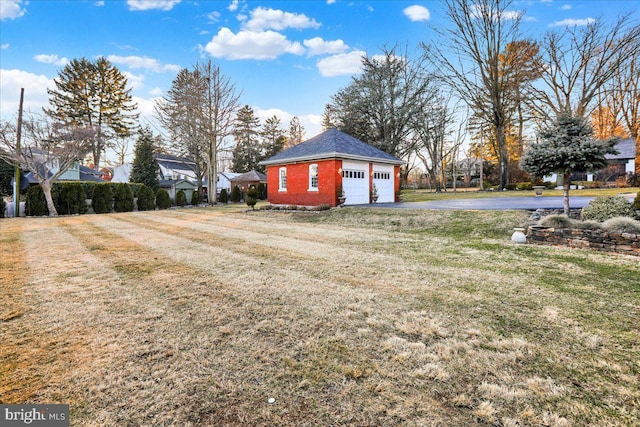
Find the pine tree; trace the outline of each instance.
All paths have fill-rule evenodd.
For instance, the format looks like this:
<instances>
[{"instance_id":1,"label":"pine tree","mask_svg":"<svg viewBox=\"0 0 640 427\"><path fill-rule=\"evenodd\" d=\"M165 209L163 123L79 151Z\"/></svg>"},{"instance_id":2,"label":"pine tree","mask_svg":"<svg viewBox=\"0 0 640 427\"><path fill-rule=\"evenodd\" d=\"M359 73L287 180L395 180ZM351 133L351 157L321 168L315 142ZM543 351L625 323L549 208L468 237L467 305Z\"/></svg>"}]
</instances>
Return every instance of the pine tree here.
<instances>
[{"instance_id":1,"label":"pine tree","mask_svg":"<svg viewBox=\"0 0 640 427\"><path fill-rule=\"evenodd\" d=\"M247 104L237 112L233 135L236 143L233 153L233 163L232 172L246 172L258 168L257 163L261 160L262 152L259 136L260 125L259 120L255 115L253 110Z\"/></svg>"},{"instance_id":2,"label":"pine tree","mask_svg":"<svg viewBox=\"0 0 640 427\"><path fill-rule=\"evenodd\" d=\"M305 130L301 123L299 118L294 115L290 122L289 127L289 132L288 139L286 142L286 147L289 148L294 146L302 142L304 138L305 134Z\"/></svg>"},{"instance_id":3,"label":"pine tree","mask_svg":"<svg viewBox=\"0 0 640 427\"><path fill-rule=\"evenodd\" d=\"M613 148L617 139L613 138L605 142L596 140L593 136L593 130L585 119L578 117L573 117L567 114L561 114L551 125L540 132L540 142L533 145L526 151L520 162L522 169L535 177L542 177L555 173L564 178L564 214L569 215L569 199L570 177L572 173L577 172L592 171L603 168L607 165L606 154L614 154L618 152Z\"/></svg>"},{"instance_id":4,"label":"pine tree","mask_svg":"<svg viewBox=\"0 0 640 427\"><path fill-rule=\"evenodd\" d=\"M144 184L150 188L156 193L159 188L158 175L159 171L159 167L153 155L154 150L153 137L151 130L148 127L139 129L139 136L135 148L134 158L130 178L130 182Z\"/></svg>"},{"instance_id":5,"label":"pine tree","mask_svg":"<svg viewBox=\"0 0 640 427\"><path fill-rule=\"evenodd\" d=\"M127 89L127 79L118 69L103 57L99 57L95 62L82 58L73 60L69 63L58 73L58 77L54 79L55 89L48 89L50 108L45 108L45 113L54 119L74 126L96 128L97 136L92 145L92 153L95 169L99 171L101 156L112 138L130 135L138 116L134 111L138 106L132 101L131 88Z\"/></svg>"},{"instance_id":6,"label":"pine tree","mask_svg":"<svg viewBox=\"0 0 640 427\"><path fill-rule=\"evenodd\" d=\"M282 151L284 147L286 139L285 132L281 127L281 121L275 115L266 120L262 128L261 133L262 142L264 153L263 159L269 158Z\"/></svg>"}]
</instances>

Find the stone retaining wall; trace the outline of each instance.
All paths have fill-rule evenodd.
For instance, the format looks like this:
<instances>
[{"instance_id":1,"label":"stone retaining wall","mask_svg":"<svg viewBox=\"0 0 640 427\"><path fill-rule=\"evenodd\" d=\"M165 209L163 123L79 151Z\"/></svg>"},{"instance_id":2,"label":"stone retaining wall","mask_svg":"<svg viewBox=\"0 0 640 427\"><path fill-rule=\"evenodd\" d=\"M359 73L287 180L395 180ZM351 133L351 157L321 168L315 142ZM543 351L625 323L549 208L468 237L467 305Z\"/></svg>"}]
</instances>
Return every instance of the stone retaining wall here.
<instances>
[{"instance_id":1,"label":"stone retaining wall","mask_svg":"<svg viewBox=\"0 0 640 427\"><path fill-rule=\"evenodd\" d=\"M527 242L534 244L560 246L566 246L574 248L587 248L599 251L619 253L629 255L640 256L640 234L618 233L607 232L602 230L561 229L539 226L529 226L527 236Z\"/></svg>"}]
</instances>

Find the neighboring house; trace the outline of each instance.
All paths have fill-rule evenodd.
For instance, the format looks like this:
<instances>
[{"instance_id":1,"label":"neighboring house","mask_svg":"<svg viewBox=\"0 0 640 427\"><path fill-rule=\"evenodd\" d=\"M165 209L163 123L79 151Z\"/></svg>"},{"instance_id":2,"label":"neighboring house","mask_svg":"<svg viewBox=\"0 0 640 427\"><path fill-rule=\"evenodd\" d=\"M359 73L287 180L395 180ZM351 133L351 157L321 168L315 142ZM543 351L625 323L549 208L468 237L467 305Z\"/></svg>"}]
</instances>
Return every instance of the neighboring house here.
<instances>
[{"instance_id":1,"label":"neighboring house","mask_svg":"<svg viewBox=\"0 0 640 427\"><path fill-rule=\"evenodd\" d=\"M252 186L257 188L260 183L267 184L267 176L264 174L253 170L251 171L237 176L231 180L231 188L232 188L238 185L243 195L244 195L248 189Z\"/></svg>"},{"instance_id":2,"label":"neighboring house","mask_svg":"<svg viewBox=\"0 0 640 427\"><path fill-rule=\"evenodd\" d=\"M606 157L610 165L615 164L624 165L624 173L635 173L636 149L635 138L627 138L619 141L615 147L619 154L607 154Z\"/></svg>"},{"instance_id":3,"label":"neighboring house","mask_svg":"<svg viewBox=\"0 0 640 427\"><path fill-rule=\"evenodd\" d=\"M125 163L114 167L113 170L111 182L116 183L128 183L130 178L131 171L132 165L131 163Z\"/></svg>"},{"instance_id":4,"label":"neighboring house","mask_svg":"<svg viewBox=\"0 0 640 427\"><path fill-rule=\"evenodd\" d=\"M240 173L228 172L218 172L217 179L217 189L218 195L222 189L226 189L227 193L230 194L232 188L231 183L233 179L241 175Z\"/></svg>"},{"instance_id":5,"label":"neighboring house","mask_svg":"<svg viewBox=\"0 0 640 427\"><path fill-rule=\"evenodd\" d=\"M338 203L337 192L341 185L346 197L346 205L367 204L371 202L371 191L375 183L378 196L377 203L394 202L400 187L400 165L407 163L397 158L336 129L331 129L261 162L267 168L268 186L268 201L273 204L311 206L326 204L335 207Z\"/></svg>"},{"instance_id":6,"label":"neighboring house","mask_svg":"<svg viewBox=\"0 0 640 427\"><path fill-rule=\"evenodd\" d=\"M88 167L79 164L79 162L74 162L74 164L61 175L57 180L57 182L79 181L88 182L105 182L103 178L104 173L100 171L96 171ZM28 171L24 175L28 180L30 185L37 185L38 181L36 175L32 172ZM49 176L52 176L57 170L53 167L52 170L47 171ZM45 173L42 169L40 173Z\"/></svg>"}]
</instances>

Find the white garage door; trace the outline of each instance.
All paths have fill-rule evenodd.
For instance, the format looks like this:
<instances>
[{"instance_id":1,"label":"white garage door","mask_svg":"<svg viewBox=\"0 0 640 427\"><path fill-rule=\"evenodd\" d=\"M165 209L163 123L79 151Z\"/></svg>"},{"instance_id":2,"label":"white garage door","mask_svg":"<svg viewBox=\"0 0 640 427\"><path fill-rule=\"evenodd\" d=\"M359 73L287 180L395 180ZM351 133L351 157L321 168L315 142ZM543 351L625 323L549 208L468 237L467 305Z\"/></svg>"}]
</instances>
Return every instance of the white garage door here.
<instances>
[{"instance_id":1,"label":"white garage door","mask_svg":"<svg viewBox=\"0 0 640 427\"><path fill-rule=\"evenodd\" d=\"M395 201L394 182L394 167L391 165L373 165L373 183L375 184L378 195L378 203L387 203Z\"/></svg>"},{"instance_id":2,"label":"white garage door","mask_svg":"<svg viewBox=\"0 0 640 427\"><path fill-rule=\"evenodd\" d=\"M342 168L342 182L343 188L346 198L345 204L349 205L360 204L365 204L369 203L369 177L368 173L369 165L368 163L355 162L349 162L343 161Z\"/></svg>"}]
</instances>

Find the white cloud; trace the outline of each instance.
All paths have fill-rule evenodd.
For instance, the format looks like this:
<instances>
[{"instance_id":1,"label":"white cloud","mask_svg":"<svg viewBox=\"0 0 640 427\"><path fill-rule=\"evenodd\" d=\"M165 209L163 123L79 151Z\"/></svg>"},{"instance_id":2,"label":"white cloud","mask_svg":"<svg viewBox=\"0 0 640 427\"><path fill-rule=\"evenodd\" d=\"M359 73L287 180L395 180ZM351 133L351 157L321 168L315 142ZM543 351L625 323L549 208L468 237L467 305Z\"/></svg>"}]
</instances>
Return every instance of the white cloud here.
<instances>
[{"instance_id":1,"label":"white cloud","mask_svg":"<svg viewBox=\"0 0 640 427\"><path fill-rule=\"evenodd\" d=\"M335 3L336 0L326 0L326 4L330 5Z\"/></svg>"},{"instance_id":2,"label":"white cloud","mask_svg":"<svg viewBox=\"0 0 640 427\"><path fill-rule=\"evenodd\" d=\"M22 6L22 0L0 0L0 20L15 19L21 17L25 14L26 10Z\"/></svg>"},{"instance_id":3,"label":"white cloud","mask_svg":"<svg viewBox=\"0 0 640 427\"><path fill-rule=\"evenodd\" d=\"M250 12L251 18L242 25L244 29L255 31L260 31L269 29L276 30L283 30L287 28L301 29L310 28L319 28L321 24L303 14L297 14L269 8L269 9L258 7Z\"/></svg>"},{"instance_id":4,"label":"white cloud","mask_svg":"<svg viewBox=\"0 0 640 427\"><path fill-rule=\"evenodd\" d=\"M519 19L524 17L524 11L504 10L500 15L503 20L512 20ZM481 18L483 15L483 9L476 4L471 6L471 13L474 18ZM525 18L525 20L531 20L529 17L529 19ZM489 12L488 8L485 12Z\"/></svg>"},{"instance_id":5,"label":"white cloud","mask_svg":"<svg viewBox=\"0 0 640 427\"><path fill-rule=\"evenodd\" d=\"M316 65L321 75L325 77L331 77L343 75L355 74L361 72L362 62L362 57L367 54L363 51L356 50L348 53L339 54L325 58L319 60Z\"/></svg>"},{"instance_id":6,"label":"white cloud","mask_svg":"<svg viewBox=\"0 0 640 427\"><path fill-rule=\"evenodd\" d=\"M228 7L227 9L232 12L236 11L238 8L239 4L239 0L232 0L232 1Z\"/></svg>"},{"instance_id":7,"label":"white cloud","mask_svg":"<svg viewBox=\"0 0 640 427\"><path fill-rule=\"evenodd\" d=\"M121 73L126 77L127 81L127 87L131 87L133 90L142 86L146 77L143 75L137 75L132 73L128 71L125 71Z\"/></svg>"},{"instance_id":8,"label":"white cloud","mask_svg":"<svg viewBox=\"0 0 640 427\"><path fill-rule=\"evenodd\" d=\"M586 18L584 19L566 19L559 21L554 22L549 26L584 26L589 25L597 21L593 18Z\"/></svg>"},{"instance_id":9,"label":"white cloud","mask_svg":"<svg viewBox=\"0 0 640 427\"><path fill-rule=\"evenodd\" d=\"M157 87L148 92L150 93L149 94L155 97L159 97L163 95L163 93L164 93L162 89L158 87Z\"/></svg>"},{"instance_id":10,"label":"white cloud","mask_svg":"<svg viewBox=\"0 0 640 427\"><path fill-rule=\"evenodd\" d=\"M100 7L105 5L105 1L103 0L99 0L101 1L96 1L94 4L94 6Z\"/></svg>"},{"instance_id":11,"label":"white cloud","mask_svg":"<svg viewBox=\"0 0 640 427\"><path fill-rule=\"evenodd\" d=\"M423 21L428 21L430 18L430 12L426 7L418 5L413 5L404 9L403 12L410 20L414 22Z\"/></svg>"},{"instance_id":12,"label":"white cloud","mask_svg":"<svg viewBox=\"0 0 640 427\"><path fill-rule=\"evenodd\" d=\"M17 115L19 106L20 88L25 88L24 101L24 112L40 113L43 107L48 105L49 96L47 92L47 88L54 88L54 81L43 75L37 75L26 71L14 69L0 69L0 111L2 111L2 119L8 120Z\"/></svg>"},{"instance_id":13,"label":"white cloud","mask_svg":"<svg viewBox=\"0 0 640 427\"><path fill-rule=\"evenodd\" d=\"M157 9L167 11L171 10L175 5L180 3L182 0L126 0L130 10L138 11L142 10L146 10Z\"/></svg>"},{"instance_id":14,"label":"white cloud","mask_svg":"<svg viewBox=\"0 0 640 427\"><path fill-rule=\"evenodd\" d=\"M568 4L566 4L559 7L559 10L570 10L572 9L572 5Z\"/></svg>"},{"instance_id":15,"label":"white cloud","mask_svg":"<svg viewBox=\"0 0 640 427\"><path fill-rule=\"evenodd\" d=\"M9 43L5 43L5 44L0 45L0 49L5 50L3 49L7 49L11 46L10 45Z\"/></svg>"},{"instance_id":16,"label":"white cloud","mask_svg":"<svg viewBox=\"0 0 640 427\"><path fill-rule=\"evenodd\" d=\"M231 59L229 60L250 59L265 60L274 59L283 54L287 53L299 55L304 54L304 48L297 42L291 42L282 34L272 31L257 32L253 31L241 31L235 34L227 28L222 28L203 49L213 57Z\"/></svg>"},{"instance_id":17,"label":"white cloud","mask_svg":"<svg viewBox=\"0 0 640 427\"><path fill-rule=\"evenodd\" d=\"M144 69L155 72L161 72L170 71L177 72L182 68L178 65L170 64L161 65L160 62L153 58L136 56L135 55L127 56L110 55L106 58L114 64L125 65L132 69Z\"/></svg>"},{"instance_id":18,"label":"white cloud","mask_svg":"<svg viewBox=\"0 0 640 427\"><path fill-rule=\"evenodd\" d=\"M296 115L277 108L262 109L254 106L253 109L256 116L263 122L275 115L276 117L280 119L282 128L286 130L289 126L291 119ZM301 124L305 130L305 139L308 139L318 134L322 131L322 123L323 119L322 115L312 114L305 115L298 115Z\"/></svg>"},{"instance_id":19,"label":"white cloud","mask_svg":"<svg viewBox=\"0 0 640 427\"><path fill-rule=\"evenodd\" d=\"M312 56L315 55L332 54L341 53L347 50L348 46L340 39L332 41L326 41L320 37L314 37L314 38L303 41L304 46L308 47L308 55Z\"/></svg>"},{"instance_id":20,"label":"white cloud","mask_svg":"<svg viewBox=\"0 0 640 427\"><path fill-rule=\"evenodd\" d=\"M40 55L35 55L34 58L37 62L62 66L66 65L69 61L66 57L60 58L55 54L48 55L46 54L38 54Z\"/></svg>"},{"instance_id":21,"label":"white cloud","mask_svg":"<svg viewBox=\"0 0 640 427\"><path fill-rule=\"evenodd\" d=\"M221 16L221 13L217 11L215 11L210 13L209 13L206 15L210 23L215 23L219 21Z\"/></svg>"}]
</instances>

